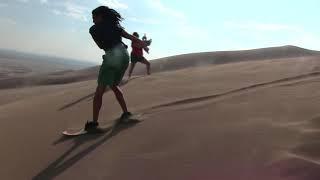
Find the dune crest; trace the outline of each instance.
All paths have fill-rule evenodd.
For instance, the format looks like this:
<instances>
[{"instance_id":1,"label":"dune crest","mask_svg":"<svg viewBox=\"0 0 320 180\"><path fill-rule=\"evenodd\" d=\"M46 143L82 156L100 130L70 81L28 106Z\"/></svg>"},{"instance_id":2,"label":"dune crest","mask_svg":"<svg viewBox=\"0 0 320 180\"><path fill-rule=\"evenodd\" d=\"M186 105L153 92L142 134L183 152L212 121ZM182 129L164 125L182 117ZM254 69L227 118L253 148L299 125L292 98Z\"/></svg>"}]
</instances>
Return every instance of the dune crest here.
<instances>
[{"instance_id":1,"label":"dune crest","mask_svg":"<svg viewBox=\"0 0 320 180\"><path fill-rule=\"evenodd\" d=\"M294 46L283 46L281 47L263 48L259 49L236 51L205 52L180 55L162 58L151 61L152 71L154 73L178 70L189 68L200 67L210 65L214 65L247 61L269 60L274 59L306 58L312 56L319 56L320 52L305 49ZM16 88L21 87L27 87L41 85L48 85L72 83L81 81L92 80L96 78L99 70L99 65L94 67L77 70L67 70L48 73L34 74L26 74L22 76L16 76L4 78L0 78L0 89ZM146 71L144 65L138 64L134 71L133 75L144 75ZM29 71L25 67L23 71ZM4 73L3 69L1 73Z\"/></svg>"}]
</instances>

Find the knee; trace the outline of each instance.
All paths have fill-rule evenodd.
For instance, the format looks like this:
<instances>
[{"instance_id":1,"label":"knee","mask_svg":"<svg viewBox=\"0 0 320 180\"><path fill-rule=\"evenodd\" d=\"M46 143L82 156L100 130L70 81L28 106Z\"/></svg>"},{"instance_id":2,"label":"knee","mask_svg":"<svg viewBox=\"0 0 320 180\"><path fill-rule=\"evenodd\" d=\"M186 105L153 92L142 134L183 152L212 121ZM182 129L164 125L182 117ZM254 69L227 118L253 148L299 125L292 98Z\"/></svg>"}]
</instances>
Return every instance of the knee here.
<instances>
[{"instance_id":1,"label":"knee","mask_svg":"<svg viewBox=\"0 0 320 180\"><path fill-rule=\"evenodd\" d=\"M96 93L94 96L94 101L96 101L102 98L102 96L98 96L100 95Z\"/></svg>"},{"instance_id":2,"label":"knee","mask_svg":"<svg viewBox=\"0 0 320 180\"><path fill-rule=\"evenodd\" d=\"M97 90L95 93L94 98L95 99L101 99L103 95L103 92L101 92Z\"/></svg>"},{"instance_id":3,"label":"knee","mask_svg":"<svg viewBox=\"0 0 320 180\"><path fill-rule=\"evenodd\" d=\"M117 97L122 96L123 96L123 94L121 90L118 86L114 86L116 87L112 87L113 92L114 92Z\"/></svg>"}]
</instances>

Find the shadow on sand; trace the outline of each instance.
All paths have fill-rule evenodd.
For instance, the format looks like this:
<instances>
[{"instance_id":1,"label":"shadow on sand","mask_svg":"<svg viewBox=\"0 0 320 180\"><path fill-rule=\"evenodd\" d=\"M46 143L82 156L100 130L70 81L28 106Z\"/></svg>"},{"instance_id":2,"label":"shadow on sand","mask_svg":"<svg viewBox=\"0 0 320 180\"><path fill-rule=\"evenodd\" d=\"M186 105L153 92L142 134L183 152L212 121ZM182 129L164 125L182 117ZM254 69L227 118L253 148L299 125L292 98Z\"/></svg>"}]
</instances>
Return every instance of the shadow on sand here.
<instances>
[{"instance_id":1,"label":"shadow on sand","mask_svg":"<svg viewBox=\"0 0 320 180\"><path fill-rule=\"evenodd\" d=\"M93 99L93 97L95 93L93 93L95 92L91 93L77 100L67 104L58 109L58 111L62 111L71 107L87 99L88 99L88 101L94 100ZM122 81L119 86L120 86L120 87L125 85L131 81L135 79L141 78L144 76L139 76L135 77L132 77L130 80ZM107 92L111 89L108 88L107 87L105 92Z\"/></svg>"},{"instance_id":2,"label":"shadow on sand","mask_svg":"<svg viewBox=\"0 0 320 180\"><path fill-rule=\"evenodd\" d=\"M123 124L118 124L114 125L114 127L104 133L94 134L90 134L74 137L62 137L55 141L53 144L54 145L64 142L68 140L73 140L74 142L73 146L53 162L47 167L36 175L33 179L34 180L49 180L53 179L57 176L62 173L66 170L71 167L80 160L93 151L109 139L122 131L127 129L133 127L142 121L140 121L136 119L131 119L130 122ZM96 139L101 137L102 135L102 139L99 140L85 149L81 151L73 156L67 159L68 156L75 150L83 144L88 141Z\"/></svg>"}]
</instances>

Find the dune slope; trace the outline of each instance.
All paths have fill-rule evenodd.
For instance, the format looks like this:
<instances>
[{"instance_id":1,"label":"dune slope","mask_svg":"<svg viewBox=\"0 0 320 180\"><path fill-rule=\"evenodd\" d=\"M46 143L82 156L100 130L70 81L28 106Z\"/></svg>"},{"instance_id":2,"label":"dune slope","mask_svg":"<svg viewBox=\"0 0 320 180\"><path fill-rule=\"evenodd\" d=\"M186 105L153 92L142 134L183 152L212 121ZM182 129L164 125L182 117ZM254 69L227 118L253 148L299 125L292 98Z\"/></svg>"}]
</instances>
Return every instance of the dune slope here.
<instances>
[{"instance_id":1,"label":"dune slope","mask_svg":"<svg viewBox=\"0 0 320 180\"><path fill-rule=\"evenodd\" d=\"M1 148L0 159L5 161L0 171L1 179L84 179L117 179L121 180L162 179L227 179L298 180L306 179L315 180L320 178L319 168L320 146L318 139L320 127L319 125L320 79L319 59L315 57L300 57L294 59L292 57L287 59L243 62L158 73L147 77L137 76L122 85L131 112L144 113L143 122L133 125L122 126L112 137L107 134L82 136L75 138L64 138L60 133L67 128L78 128L91 118L92 97L96 83L94 80L68 84L6 90L0 90L0 134ZM104 103L101 113L100 124L106 124L119 117L120 109L112 93L108 91L104 97Z\"/></svg>"}]
</instances>

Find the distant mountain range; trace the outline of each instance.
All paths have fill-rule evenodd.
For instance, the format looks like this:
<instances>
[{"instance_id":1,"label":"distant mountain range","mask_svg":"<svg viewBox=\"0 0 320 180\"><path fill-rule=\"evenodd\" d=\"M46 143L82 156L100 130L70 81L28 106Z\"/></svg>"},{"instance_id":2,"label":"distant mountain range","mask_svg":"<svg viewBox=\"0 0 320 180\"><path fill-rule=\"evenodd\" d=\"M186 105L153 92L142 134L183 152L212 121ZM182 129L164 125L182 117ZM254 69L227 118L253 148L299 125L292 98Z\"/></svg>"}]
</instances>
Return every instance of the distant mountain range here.
<instances>
[{"instance_id":1,"label":"distant mountain range","mask_svg":"<svg viewBox=\"0 0 320 180\"><path fill-rule=\"evenodd\" d=\"M31 63L48 63L56 67L59 67L59 69L69 69L76 70L89 67L92 66L97 65L97 63L94 63L82 61L75 59L66 58L43 55L41 55L30 53L22 52L14 50L2 49L0 49L0 59L9 59L17 61L17 60L26 63L24 62Z\"/></svg>"}]
</instances>

